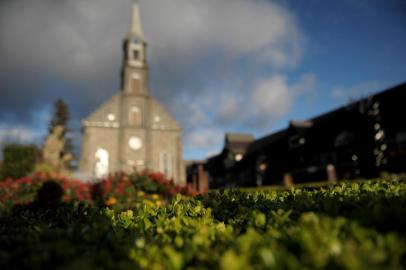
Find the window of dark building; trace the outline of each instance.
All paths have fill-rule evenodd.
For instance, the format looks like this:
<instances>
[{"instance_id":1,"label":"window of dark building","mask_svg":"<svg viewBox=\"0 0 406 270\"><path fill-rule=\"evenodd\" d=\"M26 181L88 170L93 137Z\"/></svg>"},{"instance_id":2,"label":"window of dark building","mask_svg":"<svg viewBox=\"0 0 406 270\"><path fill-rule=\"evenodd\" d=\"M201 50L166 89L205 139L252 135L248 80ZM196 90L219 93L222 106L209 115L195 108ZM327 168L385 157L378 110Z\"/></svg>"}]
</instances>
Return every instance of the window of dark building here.
<instances>
[{"instance_id":1,"label":"window of dark building","mask_svg":"<svg viewBox=\"0 0 406 270\"><path fill-rule=\"evenodd\" d=\"M305 144L306 143L306 139L303 137L296 135L291 137L290 136L289 142L289 146L291 149L299 147Z\"/></svg>"},{"instance_id":2,"label":"window of dark building","mask_svg":"<svg viewBox=\"0 0 406 270\"><path fill-rule=\"evenodd\" d=\"M354 140L354 136L351 132L345 131L337 135L334 141L334 147L346 146L347 145L351 144Z\"/></svg>"}]
</instances>

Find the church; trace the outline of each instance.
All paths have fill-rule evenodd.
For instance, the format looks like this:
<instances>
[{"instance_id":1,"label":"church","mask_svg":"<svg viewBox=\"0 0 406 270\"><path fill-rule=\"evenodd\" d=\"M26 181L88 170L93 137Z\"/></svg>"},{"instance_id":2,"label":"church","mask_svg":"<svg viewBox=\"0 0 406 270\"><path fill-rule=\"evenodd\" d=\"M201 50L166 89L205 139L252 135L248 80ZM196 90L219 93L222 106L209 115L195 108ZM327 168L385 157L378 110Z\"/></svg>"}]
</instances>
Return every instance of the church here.
<instances>
[{"instance_id":1,"label":"church","mask_svg":"<svg viewBox=\"0 0 406 270\"><path fill-rule=\"evenodd\" d=\"M140 172L146 170L163 173L168 178L181 185L185 184L185 168L182 156L181 126L149 92L147 50L147 44L144 37L141 25L139 5L136 1L133 5L131 31L125 39L123 49L123 61L121 73L121 89L86 118L82 121L83 137L79 168L81 173L99 179L116 172L123 172L130 173L135 171Z\"/></svg>"}]
</instances>

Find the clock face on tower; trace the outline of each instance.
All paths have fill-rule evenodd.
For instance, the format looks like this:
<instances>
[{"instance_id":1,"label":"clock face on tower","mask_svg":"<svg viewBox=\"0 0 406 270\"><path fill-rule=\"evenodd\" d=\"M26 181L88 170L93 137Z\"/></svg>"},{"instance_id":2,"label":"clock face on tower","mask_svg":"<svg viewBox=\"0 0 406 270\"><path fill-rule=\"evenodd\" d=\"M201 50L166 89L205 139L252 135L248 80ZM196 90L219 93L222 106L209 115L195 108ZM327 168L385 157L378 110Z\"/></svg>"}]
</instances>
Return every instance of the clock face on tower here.
<instances>
[{"instance_id":1,"label":"clock face on tower","mask_svg":"<svg viewBox=\"0 0 406 270\"><path fill-rule=\"evenodd\" d=\"M142 146L142 140L139 138L135 136L134 136L130 138L128 144L129 142L129 147L133 150L135 151L140 149Z\"/></svg>"}]
</instances>

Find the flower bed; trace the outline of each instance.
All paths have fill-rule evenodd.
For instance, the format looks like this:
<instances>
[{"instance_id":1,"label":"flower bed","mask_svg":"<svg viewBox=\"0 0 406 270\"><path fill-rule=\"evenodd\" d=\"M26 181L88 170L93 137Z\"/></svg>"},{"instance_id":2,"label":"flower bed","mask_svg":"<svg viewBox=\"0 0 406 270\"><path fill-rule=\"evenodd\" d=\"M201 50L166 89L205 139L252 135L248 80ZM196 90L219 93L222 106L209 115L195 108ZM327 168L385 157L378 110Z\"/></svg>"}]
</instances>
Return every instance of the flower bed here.
<instances>
[{"instance_id":1,"label":"flower bed","mask_svg":"<svg viewBox=\"0 0 406 270\"><path fill-rule=\"evenodd\" d=\"M25 177L18 179L6 179L0 182L0 206L5 207L9 207L16 204L29 204L35 200L37 192L44 182L49 181L54 181L60 184L64 192L63 201L68 202L76 200L113 206L119 203L124 204L130 204L136 201L150 198L150 194L159 194L163 199L167 199L179 193L184 195L193 196L198 194L189 186L176 186L172 180L166 179L164 175L159 173L143 172L144 173L128 175L121 173L113 175L97 183L85 183L79 180L71 179L58 175L46 174L36 174L30 177Z\"/></svg>"}]
</instances>

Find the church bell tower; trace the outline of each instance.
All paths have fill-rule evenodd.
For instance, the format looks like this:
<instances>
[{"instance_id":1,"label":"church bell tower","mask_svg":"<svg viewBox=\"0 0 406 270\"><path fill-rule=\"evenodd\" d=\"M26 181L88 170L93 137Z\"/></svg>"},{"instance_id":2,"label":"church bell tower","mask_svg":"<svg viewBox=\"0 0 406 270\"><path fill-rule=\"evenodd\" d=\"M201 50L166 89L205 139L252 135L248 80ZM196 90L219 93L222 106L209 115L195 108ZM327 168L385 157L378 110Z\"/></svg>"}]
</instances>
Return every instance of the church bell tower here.
<instances>
[{"instance_id":1,"label":"church bell tower","mask_svg":"<svg viewBox=\"0 0 406 270\"><path fill-rule=\"evenodd\" d=\"M139 5L138 1L134 0L132 8L132 25L131 30L124 41L123 48L123 63L121 75L121 88L126 94L135 95L148 95L148 71L146 55L147 44L144 37L141 25Z\"/></svg>"}]
</instances>

